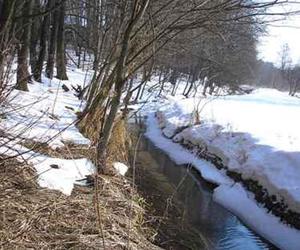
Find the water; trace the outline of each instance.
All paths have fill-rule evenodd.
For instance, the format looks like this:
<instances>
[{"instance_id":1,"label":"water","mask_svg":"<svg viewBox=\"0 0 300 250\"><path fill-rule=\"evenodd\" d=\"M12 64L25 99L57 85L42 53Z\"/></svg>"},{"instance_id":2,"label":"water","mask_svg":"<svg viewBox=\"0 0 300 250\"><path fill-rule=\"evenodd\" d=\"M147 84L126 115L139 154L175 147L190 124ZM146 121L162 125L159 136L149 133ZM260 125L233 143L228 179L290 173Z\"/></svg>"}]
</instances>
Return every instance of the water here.
<instances>
[{"instance_id":1,"label":"water","mask_svg":"<svg viewBox=\"0 0 300 250\"><path fill-rule=\"evenodd\" d=\"M159 149L154 146L151 141L144 137L142 137L138 151L137 160L148 171L154 171L163 175L167 181L172 183L177 189L178 196L184 205L184 209L185 219L194 227L199 231L204 239L208 244L208 249L225 250L246 250L269 249L276 249L276 248L249 229L235 216L220 205L212 200L212 193L213 185L203 180L198 172L190 166L178 166L165 154ZM158 183L154 185L160 185Z\"/></svg>"}]
</instances>

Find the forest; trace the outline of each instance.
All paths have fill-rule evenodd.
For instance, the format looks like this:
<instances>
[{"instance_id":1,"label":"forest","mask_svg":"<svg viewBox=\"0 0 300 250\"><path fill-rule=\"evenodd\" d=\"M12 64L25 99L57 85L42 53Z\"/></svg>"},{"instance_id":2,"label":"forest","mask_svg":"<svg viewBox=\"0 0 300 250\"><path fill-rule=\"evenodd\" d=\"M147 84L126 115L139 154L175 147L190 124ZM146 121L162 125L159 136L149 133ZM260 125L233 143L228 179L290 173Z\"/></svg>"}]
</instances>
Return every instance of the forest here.
<instances>
[{"instance_id":1,"label":"forest","mask_svg":"<svg viewBox=\"0 0 300 250\"><path fill-rule=\"evenodd\" d=\"M229 189L222 189L223 185L241 185L261 205L296 231L284 231L293 238L298 237L300 226L300 203L293 187L298 187L297 175L290 180L294 186L279 181L272 176L277 157L291 157L280 152L275 155L267 147L275 141L264 136L271 126L276 137L279 132L293 146L282 148L283 152L296 152L291 164L286 164L288 170L299 163L296 134L285 136L271 112L277 113L273 107L255 105L281 103L284 111L285 103L298 108L297 94L300 89L300 67L291 63L289 46L285 43L279 53L278 65L258 59L257 47L260 37L266 35L269 24L297 14L293 11L273 11L278 6L283 6L289 2L284 0L36 0L0 0L0 183L0 202L7 205L0 208L3 219L0 223L0 245L4 249L39 247L47 249L157 249L219 249L201 241L200 246L188 224L177 230L173 224L181 223L175 207L171 212L178 220L155 221L147 209L144 220L137 206L148 207L143 202L150 189L143 181L136 180L136 171L154 182L147 171L135 169L137 165L148 162L138 154L142 131L131 124L131 118L149 117L141 123L148 128L146 135L160 149L170 153L175 146L162 141L168 139L185 150L208 162L221 172L226 171L226 177L210 170L207 179L202 166L198 167L196 160L178 160L180 164L193 165L203 178L220 187L213 190L214 198L225 207L216 189L225 197ZM275 240L273 235L249 227L275 245L289 249L300 249L299 239L288 244ZM265 138L268 143L252 158L258 139ZM83 191L78 186L72 191L79 179L84 180ZM176 234L187 242L179 243L171 237ZM44 197L35 182L48 191ZM161 138L154 133L157 119ZM72 198L62 198L58 191L47 190L57 189ZM244 102L252 102L252 93L254 105L249 110ZM119 177L125 168L130 177ZM267 112L251 119L253 114L260 114L264 107ZM290 119L294 116L289 109L285 114ZM166 217L166 212L162 209L157 216ZM161 201L149 200L162 207ZM56 169L66 171L51 175ZM65 215L57 213L56 204ZM142 220L153 221L145 226L146 230ZM68 216L76 214L75 222ZM238 126L244 126L245 130L238 131ZM250 129L261 126L261 131ZM285 126L298 125L296 121ZM263 125L255 124L260 118ZM87 206L87 219L83 218ZM235 196L242 199L240 191ZM30 218L32 210L37 215ZM229 118L237 122L235 127ZM270 163L270 169L263 169ZM263 120L270 114L269 120Z\"/></svg>"}]
</instances>

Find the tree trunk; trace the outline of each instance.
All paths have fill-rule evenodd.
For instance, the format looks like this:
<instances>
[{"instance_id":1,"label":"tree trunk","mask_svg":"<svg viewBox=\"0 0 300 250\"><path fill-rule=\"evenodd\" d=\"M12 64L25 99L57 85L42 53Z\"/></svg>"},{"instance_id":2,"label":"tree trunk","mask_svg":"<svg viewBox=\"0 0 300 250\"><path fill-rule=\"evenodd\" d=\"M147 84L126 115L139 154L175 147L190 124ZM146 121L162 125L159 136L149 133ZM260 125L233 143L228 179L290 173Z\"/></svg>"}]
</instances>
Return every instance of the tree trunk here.
<instances>
[{"instance_id":1,"label":"tree trunk","mask_svg":"<svg viewBox=\"0 0 300 250\"><path fill-rule=\"evenodd\" d=\"M77 57L77 68L79 69L81 65L81 49L82 51L81 46L78 45L77 51L76 51L78 59Z\"/></svg>"},{"instance_id":2,"label":"tree trunk","mask_svg":"<svg viewBox=\"0 0 300 250\"><path fill-rule=\"evenodd\" d=\"M48 56L46 70L46 76L51 79L53 78L54 66L56 50L56 46L58 26L58 12L59 11L55 10L51 13L51 31L49 45L48 52ZM56 5L60 2L54 0L52 1L55 1L55 5Z\"/></svg>"},{"instance_id":3,"label":"tree trunk","mask_svg":"<svg viewBox=\"0 0 300 250\"><path fill-rule=\"evenodd\" d=\"M127 90L127 93L123 101L124 107L123 113L122 116L123 120L126 117L129 111L128 109L128 105L130 101L131 95L132 97L132 93L131 89L133 85L134 79L134 77L132 77L129 82Z\"/></svg>"},{"instance_id":4,"label":"tree trunk","mask_svg":"<svg viewBox=\"0 0 300 250\"><path fill-rule=\"evenodd\" d=\"M160 97L163 91L164 91L164 87L165 83L166 82L168 78L168 74L167 71L163 72L162 70L162 72L159 79L159 84L161 84L161 86L158 96ZM161 79L162 77L162 81Z\"/></svg>"},{"instance_id":5,"label":"tree trunk","mask_svg":"<svg viewBox=\"0 0 300 250\"><path fill-rule=\"evenodd\" d=\"M57 46L56 63L57 75L56 77L61 80L68 80L67 74L66 71L66 66L65 47L65 36L64 27L65 7L65 2L62 2L60 8L58 12L58 21L57 40Z\"/></svg>"},{"instance_id":6,"label":"tree trunk","mask_svg":"<svg viewBox=\"0 0 300 250\"><path fill-rule=\"evenodd\" d=\"M44 16L41 28L40 45L40 49L38 57L33 75L35 80L39 82L42 82L41 75L42 75L43 65L46 57L47 41L49 36L50 22L50 14L48 14ZM48 0L46 7L46 11L47 11L53 7L54 0Z\"/></svg>"},{"instance_id":7,"label":"tree trunk","mask_svg":"<svg viewBox=\"0 0 300 250\"><path fill-rule=\"evenodd\" d=\"M164 87L165 81L161 82L161 86L158 96L159 98L164 90Z\"/></svg>"},{"instance_id":8,"label":"tree trunk","mask_svg":"<svg viewBox=\"0 0 300 250\"><path fill-rule=\"evenodd\" d=\"M30 47L30 60L31 72L33 75L36 67L37 59L37 46L39 38L38 37L40 32L44 32L45 31L41 30L40 21L40 17L39 17L33 22L32 23L31 28ZM33 14L35 14L39 13L41 7L40 5L40 1L38 0L34 0Z\"/></svg>"},{"instance_id":9,"label":"tree trunk","mask_svg":"<svg viewBox=\"0 0 300 250\"><path fill-rule=\"evenodd\" d=\"M110 110L107 118L104 125L103 130L100 134L100 138L99 142L97 146L97 161L98 159L97 167L98 173L106 174L107 172L107 165L106 161L107 157L107 145L110 139L111 134L113 127L113 126L118 109L120 102L121 95L122 91L122 89L116 89L116 93L114 97L112 98L110 106Z\"/></svg>"},{"instance_id":10,"label":"tree trunk","mask_svg":"<svg viewBox=\"0 0 300 250\"><path fill-rule=\"evenodd\" d=\"M2 89L4 82L3 83L3 78L5 74L5 64L6 58L9 53L8 48L11 48L10 43L11 36L10 31L13 25L12 17L13 17L16 0L2 0L1 2L0 17L0 51L1 51L0 56L0 69L1 89Z\"/></svg>"},{"instance_id":11,"label":"tree trunk","mask_svg":"<svg viewBox=\"0 0 300 250\"><path fill-rule=\"evenodd\" d=\"M185 94L188 88L189 84L189 77L186 82L185 87L182 93L182 95L186 95Z\"/></svg>"},{"instance_id":12,"label":"tree trunk","mask_svg":"<svg viewBox=\"0 0 300 250\"><path fill-rule=\"evenodd\" d=\"M146 87L147 81L145 81L145 83L143 85L141 93L139 99L142 99L144 94L144 92Z\"/></svg>"},{"instance_id":13,"label":"tree trunk","mask_svg":"<svg viewBox=\"0 0 300 250\"><path fill-rule=\"evenodd\" d=\"M193 80L192 83L191 81L188 89L184 95L187 99L188 98L190 94L192 89L193 89L194 84Z\"/></svg>"},{"instance_id":14,"label":"tree trunk","mask_svg":"<svg viewBox=\"0 0 300 250\"><path fill-rule=\"evenodd\" d=\"M142 89L142 85L140 85L138 89L137 93L134 100L134 103L137 103Z\"/></svg>"},{"instance_id":15,"label":"tree trunk","mask_svg":"<svg viewBox=\"0 0 300 250\"><path fill-rule=\"evenodd\" d=\"M289 95L292 96L292 91L293 93L292 89L293 91L293 84L291 80L289 82Z\"/></svg>"},{"instance_id":16,"label":"tree trunk","mask_svg":"<svg viewBox=\"0 0 300 250\"><path fill-rule=\"evenodd\" d=\"M179 76L179 72L176 71L178 70L173 70L171 73L169 80L170 82L173 86L171 94L173 97L176 94L177 80Z\"/></svg>"},{"instance_id":17,"label":"tree trunk","mask_svg":"<svg viewBox=\"0 0 300 250\"><path fill-rule=\"evenodd\" d=\"M145 90L146 84L150 79L150 74L147 73L146 67L144 67L143 74L143 78L142 80L144 83L142 86L141 92L139 96L139 99L142 99L143 95Z\"/></svg>"},{"instance_id":18,"label":"tree trunk","mask_svg":"<svg viewBox=\"0 0 300 250\"><path fill-rule=\"evenodd\" d=\"M197 73L196 69L194 69L190 74L188 81L189 83L190 81L189 88L188 88L183 92L185 92L184 95L187 99L188 98L193 88L198 76L199 72Z\"/></svg>"},{"instance_id":19,"label":"tree trunk","mask_svg":"<svg viewBox=\"0 0 300 250\"><path fill-rule=\"evenodd\" d=\"M28 91L28 87L27 84L30 79L30 75L28 69L28 60L29 48L30 38L31 24L31 20L32 19L27 16L32 14L33 2L33 0L27 0L24 5L22 15L24 16L22 20L23 24L21 37L20 38L21 44L19 49L18 50L18 57L17 76L17 80L16 89L24 91Z\"/></svg>"},{"instance_id":20,"label":"tree trunk","mask_svg":"<svg viewBox=\"0 0 300 250\"><path fill-rule=\"evenodd\" d=\"M122 41L122 46L119 58L116 67L115 78L115 94L111 101L110 110L107 118L104 124L103 131L99 135L99 142L97 146L97 158L98 162L97 165L98 173L105 173L108 167L106 162L107 156L106 157L107 147L111 134L115 119L118 109L122 92L125 82L125 73L127 69L126 65L126 61L128 56L130 44L130 38L132 31L135 26L139 21L144 14L148 6L150 0L145 0L136 15L135 14L133 9L132 18L127 25Z\"/></svg>"},{"instance_id":21,"label":"tree trunk","mask_svg":"<svg viewBox=\"0 0 300 250\"><path fill-rule=\"evenodd\" d=\"M204 86L202 94L205 96L206 96L206 92L208 87L209 87L211 83L209 82L212 80L208 79L205 79L204 82Z\"/></svg>"},{"instance_id":22,"label":"tree trunk","mask_svg":"<svg viewBox=\"0 0 300 250\"><path fill-rule=\"evenodd\" d=\"M214 91L215 88L215 84L213 82L208 86L210 87L209 94L212 95Z\"/></svg>"},{"instance_id":23,"label":"tree trunk","mask_svg":"<svg viewBox=\"0 0 300 250\"><path fill-rule=\"evenodd\" d=\"M176 95L177 85L176 81L174 85L173 83L173 87L172 90L171 95L174 96Z\"/></svg>"}]
</instances>

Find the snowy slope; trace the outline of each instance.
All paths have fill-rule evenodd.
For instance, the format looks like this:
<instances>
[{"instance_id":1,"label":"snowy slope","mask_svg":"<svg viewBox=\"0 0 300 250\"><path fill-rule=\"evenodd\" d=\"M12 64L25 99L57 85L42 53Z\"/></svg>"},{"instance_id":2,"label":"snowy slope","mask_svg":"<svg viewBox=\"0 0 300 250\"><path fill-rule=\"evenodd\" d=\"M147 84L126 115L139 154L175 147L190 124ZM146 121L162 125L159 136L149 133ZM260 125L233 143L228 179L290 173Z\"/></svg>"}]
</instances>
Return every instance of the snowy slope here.
<instances>
[{"instance_id":1,"label":"snowy slope","mask_svg":"<svg viewBox=\"0 0 300 250\"><path fill-rule=\"evenodd\" d=\"M64 141L68 141L80 144L88 144L89 140L83 137L75 127L74 122L76 119L76 111L80 111L83 107L84 103L81 103L72 91L66 92L60 87L64 84L70 87L72 83L75 87L77 83L81 85L84 83L85 73L77 71L70 71L69 76L70 80L62 82L56 79L50 80L44 77L42 84L36 82L28 85L30 92L26 92L15 90L10 95L5 107L5 111L0 112L5 114L5 119L0 122L0 129L14 135L22 134L22 137L24 137L42 142L48 142L50 146L54 148L62 146Z\"/></svg>"}]
</instances>

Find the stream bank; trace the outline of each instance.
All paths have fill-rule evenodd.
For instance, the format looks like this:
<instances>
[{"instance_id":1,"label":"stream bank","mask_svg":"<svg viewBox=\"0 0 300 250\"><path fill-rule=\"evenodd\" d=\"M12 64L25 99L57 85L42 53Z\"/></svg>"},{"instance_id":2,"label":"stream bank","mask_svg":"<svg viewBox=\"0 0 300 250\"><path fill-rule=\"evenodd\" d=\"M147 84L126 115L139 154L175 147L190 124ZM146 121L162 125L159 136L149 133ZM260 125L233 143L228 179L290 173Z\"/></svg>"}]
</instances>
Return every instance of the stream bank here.
<instances>
[{"instance_id":1,"label":"stream bank","mask_svg":"<svg viewBox=\"0 0 300 250\"><path fill-rule=\"evenodd\" d=\"M132 137L135 142L139 136L139 146L137 151L135 164L132 164L131 175L134 173L138 191L142 194L148 204L147 209L152 216L147 221L152 227L157 229L154 240L155 244L167 249L276 249L275 247L257 235L241 223L239 219L220 205L213 201L212 196L212 191L215 185L208 182L203 179L198 171L191 166L183 165L176 165L164 152L159 149L149 140L143 136L144 128L142 119L136 121L134 125L130 124L133 133ZM137 130L142 134L138 135ZM136 153L132 152L132 157Z\"/></svg>"}]
</instances>

